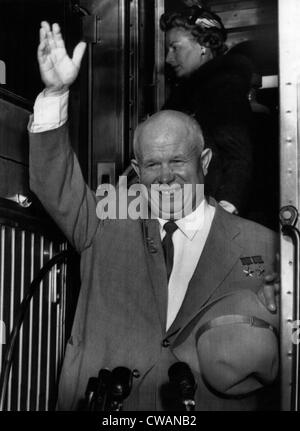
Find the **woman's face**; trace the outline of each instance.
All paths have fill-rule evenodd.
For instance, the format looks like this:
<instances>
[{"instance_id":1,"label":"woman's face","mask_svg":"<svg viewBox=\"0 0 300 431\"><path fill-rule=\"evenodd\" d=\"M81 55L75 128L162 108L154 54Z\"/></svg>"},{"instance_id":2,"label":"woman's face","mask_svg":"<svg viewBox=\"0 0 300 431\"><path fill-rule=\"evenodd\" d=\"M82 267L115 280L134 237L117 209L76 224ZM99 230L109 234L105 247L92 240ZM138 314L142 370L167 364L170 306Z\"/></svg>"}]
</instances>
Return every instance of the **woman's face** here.
<instances>
[{"instance_id":1,"label":"woman's face","mask_svg":"<svg viewBox=\"0 0 300 431\"><path fill-rule=\"evenodd\" d=\"M166 61L174 70L177 77L187 77L210 59L209 54L210 50L200 45L189 31L182 28L173 28L166 33L167 53Z\"/></svg>"}]
</instances>

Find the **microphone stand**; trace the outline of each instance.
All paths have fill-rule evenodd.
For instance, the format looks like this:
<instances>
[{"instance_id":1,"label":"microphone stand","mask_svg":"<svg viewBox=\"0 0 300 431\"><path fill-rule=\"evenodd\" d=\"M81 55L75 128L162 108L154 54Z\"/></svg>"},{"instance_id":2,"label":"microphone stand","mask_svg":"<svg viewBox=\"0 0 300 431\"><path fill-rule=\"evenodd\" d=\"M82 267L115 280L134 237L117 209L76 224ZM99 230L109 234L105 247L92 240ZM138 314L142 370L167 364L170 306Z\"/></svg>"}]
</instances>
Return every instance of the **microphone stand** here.
<instances>
[{"instance_id":1,"label":"microphone stand","mask_svg":"<svg viewBox=\"0 0 300 431\"><path fill-rule=\"evenodd\" d=\"M94 377L91 377L88 382L85 394L84 405L84 410L87 411L94 411L95 409L95 396L97 389L98 383L98 379Z\"/></svg>"},{"instance_id":2,"label":"microphone stand","mask_svg":"<svg viewBox=\"0 0 300 431\"><path fill-rule=\"evenodd\" d=\"M98 378L94 377L91 377L88 382L85 395L84 404L84 411L104 411L107 398L107 394L108 388L110 384L111 372L107 369L101 369L98 374Z\"/></svg>"},{"instance_id":3,"label":"microphone stand","mask_svg":"<svg viewBox=\"0 0 300 431\"><path fill-rule=\"evenodd\" d=\"M111 377L112 373L110 370L106 369L102 369L99 371L98 378L98 382L97 391L95 395L95 411L104 411L107 399L107 394L110 384Z\"/></svg>"}]
</instances>

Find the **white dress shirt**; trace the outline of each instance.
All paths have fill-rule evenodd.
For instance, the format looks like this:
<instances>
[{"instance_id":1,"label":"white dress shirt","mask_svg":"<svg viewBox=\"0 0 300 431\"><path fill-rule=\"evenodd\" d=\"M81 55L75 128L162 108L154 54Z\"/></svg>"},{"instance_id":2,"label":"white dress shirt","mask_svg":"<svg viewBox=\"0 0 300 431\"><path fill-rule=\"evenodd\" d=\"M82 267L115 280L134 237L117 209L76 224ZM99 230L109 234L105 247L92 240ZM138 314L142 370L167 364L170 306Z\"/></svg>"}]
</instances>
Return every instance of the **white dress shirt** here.
<instances>
[{"instance_id":1,"label":"white dress shirt","mask_svg":"<svg viewBox=\"0 0 300 431\"><path fill-rule=\"evenodd\" d=\"M184 218L176 221L178 228L173 234L172 238L174 247L174 257L173 266L168 285L168 294L167 321L166 330L170 327L174 320L182 304L189 284L201 255L209 233L216 208L208 204L204 199L201 204L190 214ZM160 227L160 231L161 239L163 239L166 233L163 227L167 220L159 219Z\"/></svg>"},{"instance_id":2,"label":"white dress shirt","mask_svg":"<svg viewBox=\"0 0 300 431\"><path fill-rule=\"evenodd\" d=\"M68 117L68 108L69 90L60 95L55 95L51 96L49 95L45 96L43 91L37 96L34 106L34 111L33 120L29 126L29 130L33 133L37 133L55 129L63 125L67 121Z\"/></svg>"}]
</instances>

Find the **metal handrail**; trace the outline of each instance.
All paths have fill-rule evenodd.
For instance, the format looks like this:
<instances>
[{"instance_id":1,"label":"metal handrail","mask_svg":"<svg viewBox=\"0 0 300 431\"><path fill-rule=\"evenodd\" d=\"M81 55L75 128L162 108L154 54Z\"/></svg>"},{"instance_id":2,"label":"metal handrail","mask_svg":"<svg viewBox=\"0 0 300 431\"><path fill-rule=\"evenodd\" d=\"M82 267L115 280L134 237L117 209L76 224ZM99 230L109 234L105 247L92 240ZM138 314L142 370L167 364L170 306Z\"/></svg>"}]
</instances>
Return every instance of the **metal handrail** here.
<instances>
[{"instance_id":1,"label":"metal handrail","mask_svg":"<svg viewBox=\"0 0 300 431\"><path fill-rule=\"evenodd\" d=\"M18 335L25 318L25 315L29 307L31 300L35 293L38 289L42 280L52 268L54 266L63 262L64 260L72 255L72 251L65 250L55 256L51 259L40 269L38 274L35 278L30 284L28 292L26 296L20 305L20 309L17 315L16 322L10 335L9 341L4 359L3 368L0 379L0 411L4 411L4 407L8 384L10 371L14 354L14 350Z\"/></svg>"},{"instance_id":2,"label":"metal handrail","mask_svg":"<svg viewBox=\"0 0 300 431\"><path fill-rule=\"evenodd\" d=\"M300 321L300 267L299 263L300 253L300 233L296 226L298 218L298 211L294 206L289 205L280 209L280 221L282 226L281 230L283 235L291 238L294 248L294 260L293 289L289 291L293 294L293 309L291 310L292 314L288 319L292 321ZM291 359L291 390L289 403L291 411L299 411L299 385L300 371L299 367L300 363L300 346L297 344L293 344L291 349L287 353Z\"/></svg>"},{"instance_id":3,"label":"metal handrail","mask_svg":"<svg viewBox=\"0 0 300 431\"><path fill-rule=\"evenodd\" d=\"M291 238L294 245L295 252L294 259L295 263L294 268L294 278L293 301L294 306L293 315L293 321L300 321L299 311L300 289L300 269L299 265L300 249L300 231L294 226L286 225L282 227L282 231L283 235L289 236ZM298 411L299 407L299 377L300 353L300 349L299 345L293 345L292 360L292 382L291 405L291 411Z\"/></svg>"}]
</instances>

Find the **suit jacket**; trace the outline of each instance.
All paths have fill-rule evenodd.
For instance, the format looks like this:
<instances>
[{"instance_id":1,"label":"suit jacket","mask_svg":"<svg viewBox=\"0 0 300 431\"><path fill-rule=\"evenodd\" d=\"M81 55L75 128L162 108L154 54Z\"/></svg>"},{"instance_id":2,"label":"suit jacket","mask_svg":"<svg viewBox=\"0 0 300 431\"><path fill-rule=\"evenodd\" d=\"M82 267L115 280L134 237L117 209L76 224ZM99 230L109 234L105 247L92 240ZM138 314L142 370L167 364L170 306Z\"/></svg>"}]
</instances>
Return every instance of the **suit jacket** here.
<instances>
[{"instance_id":1,"label":"suit jacket","mask_svg":"<svg viewBox=\"0 0 300 431\"><path fill-rule=\"evenodd\" d=\"M209 235L199 262L189 285L183 304L172 325L166 333L167 277L157 220L99 220L96 215L96 197L84 182L78 162L69 144L68 129L66 124L56 130L30 135L30 183L32 189L70 241L81 254L81 289L71 337L68 342L60 379L58 409L75 410L78 402L84 395L88 379L92 376L96 376L101 368L123 366L136 370L132 391L123 408L130 410L159 410L171 408L167 387L169 366L178 360L172 349L194 317L211 301L237 288L257 290L261 284L261 277L247 277L241 257L262 256L264 271L271 271L275 257L277 239L273 232L259 225L228 214L218 206ZM244 399L224 399L207 388L198 374L197 408L203 410L256 409L257 396L251 396Z\"/></svg>"}]
</instances>

